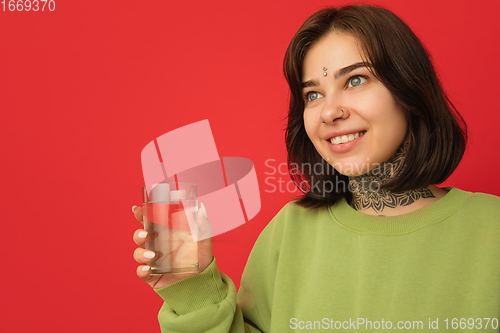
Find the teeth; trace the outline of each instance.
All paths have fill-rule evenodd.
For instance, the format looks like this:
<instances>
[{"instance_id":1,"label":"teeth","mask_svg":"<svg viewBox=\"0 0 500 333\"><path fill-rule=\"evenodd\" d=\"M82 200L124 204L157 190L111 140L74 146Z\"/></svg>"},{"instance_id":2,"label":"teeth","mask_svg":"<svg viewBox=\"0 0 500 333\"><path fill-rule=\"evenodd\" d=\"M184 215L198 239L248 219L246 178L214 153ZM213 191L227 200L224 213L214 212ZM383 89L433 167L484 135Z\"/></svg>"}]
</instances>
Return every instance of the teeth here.
<instances>
[{"instance_id":1,"label":"teeth","mask_svg":"<svg viewBox=\"0 0 500 333\"><path fill-rule=\"evenodd\" d=\"M346 135L340 136L335 137L330 139L330 140L332 144L336 144L345 143L353 140L359 138L357 137L363 136L365 132L356 132L358 133Z\"/></svg>"}]
</instances>

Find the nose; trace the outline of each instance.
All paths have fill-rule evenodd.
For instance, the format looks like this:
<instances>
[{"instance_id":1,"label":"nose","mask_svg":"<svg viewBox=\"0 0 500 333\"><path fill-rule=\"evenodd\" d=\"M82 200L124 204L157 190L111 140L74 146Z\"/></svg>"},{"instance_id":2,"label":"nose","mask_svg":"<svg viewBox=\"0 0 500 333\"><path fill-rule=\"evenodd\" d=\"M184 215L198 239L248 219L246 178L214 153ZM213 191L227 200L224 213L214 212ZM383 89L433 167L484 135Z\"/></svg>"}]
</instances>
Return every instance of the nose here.
<instances>
[{"instance_id":1,"label":"nose","mask_svg":"<svg viewBox=\"0 0 500 333\"><path fill-rule=\"evenodd\" d=\"M325 97L325 102L320 114L320 122L325 123L331 123L338 119L343 118L344 114L343 108L341 104L339 99L332 96L328 97Z\"/></svg>"}]
</instances>

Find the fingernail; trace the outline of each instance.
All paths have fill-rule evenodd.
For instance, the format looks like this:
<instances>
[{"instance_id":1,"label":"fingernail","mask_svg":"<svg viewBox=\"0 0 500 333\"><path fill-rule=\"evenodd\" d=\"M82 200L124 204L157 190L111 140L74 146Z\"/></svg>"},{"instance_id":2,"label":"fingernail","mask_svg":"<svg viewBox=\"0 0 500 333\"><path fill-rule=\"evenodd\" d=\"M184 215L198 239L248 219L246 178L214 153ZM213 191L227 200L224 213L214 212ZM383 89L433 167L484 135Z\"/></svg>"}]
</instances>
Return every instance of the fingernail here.
<instances>
[{"instance_id":1,"label":"fingernail","mask_svg":"<svg viewBox=\"0 0 500 333\"><path fill-rule=\"evenodd\" d=\"M135 213L135 209L138 207L135 205L133 206L132 207L132 212Z\"/></svg>"},{"instance_id":2,"label":"fingernail","mask_svg":"<svg viewBox=\"0 0 500 333\"><path fill-rule=\"evenodd\" d=\"M146 252L145 251L143 255L146 259L150 259L154 258L155 254L155 253L151 251L147 251Z\"/></svg>"},{"instance_id":3,"label":"fingernail","mask_svg":"<svg viewBox=\"0 0 500 333\"><path fill-rule=\"evenodd\" d=\"M204 218L208 218L206 209L203 203L201 201L200 203L203 215L206 217Z\"/></svg>"},{"instance_id":4,"label":"fingernail","mask_svg":"<svg viewBox=\"0 0 500 333\"><path fill-rule=\"evenodd\" d=\"M147 232L145 231L141 231L138 233L138 237L142 239L146 238L147 234Z\"/></svg>"},{"instance_id":5,"label":"fingernail","mask_svg":"<svg viewBox=\"0 0 500 333\"><path fill-rule=\"evenodd\" d=\"M151 266L143 266L141 270L144 272L145 272L149 271L150 267Z\"/></svg>"}]
</instances>

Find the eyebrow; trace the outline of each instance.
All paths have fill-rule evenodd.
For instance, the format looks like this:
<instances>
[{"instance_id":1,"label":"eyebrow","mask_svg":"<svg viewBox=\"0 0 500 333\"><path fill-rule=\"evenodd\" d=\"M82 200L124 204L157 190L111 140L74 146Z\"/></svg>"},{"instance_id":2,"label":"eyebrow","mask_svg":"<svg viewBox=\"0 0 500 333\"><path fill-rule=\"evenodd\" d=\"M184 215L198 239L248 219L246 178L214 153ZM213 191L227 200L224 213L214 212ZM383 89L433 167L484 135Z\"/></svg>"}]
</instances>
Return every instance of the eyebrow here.
<instances>
[{"instance_id":1,"label":"eyebrow","mask_svg":"<svg viewBox=\"0 0 500 333\"><path fill-rule=\"evenodd\" d=\"M358 62L342 68L341 68L334 73L334 77L336 80L341 77L360 67L373 68L372 64L368 62ZM317 80L307 80L309 81L302 82L301 85L302 88L310 87L319 86L319 81Z\"/></svg>"}]
</instances>

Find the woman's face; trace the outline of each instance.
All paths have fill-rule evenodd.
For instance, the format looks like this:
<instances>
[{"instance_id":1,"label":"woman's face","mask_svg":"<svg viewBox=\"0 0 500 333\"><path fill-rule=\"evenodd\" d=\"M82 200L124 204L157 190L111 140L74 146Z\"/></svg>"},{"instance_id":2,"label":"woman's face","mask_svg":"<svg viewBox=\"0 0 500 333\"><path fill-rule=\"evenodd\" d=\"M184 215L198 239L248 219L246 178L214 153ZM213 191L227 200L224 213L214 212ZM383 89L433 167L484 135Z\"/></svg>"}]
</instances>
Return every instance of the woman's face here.
<instances>
[{"instance_id":1,"label":"woman's face","mask_svg":"<svg viewBox=\"0 0 500 333\"><path fill-rule=\"evenodd\" d=\"M362 50L356 38L349 34L332 32L313 44L307 53L303 62L303 91L305 103L304 118L305 129L311 141L320 155L341 174L348 176L356 176L364 174L391 158L405 139L407 131L407 123L402 110L398 106L390 91L362 64Z\"/></svg>"}]
</instances>

